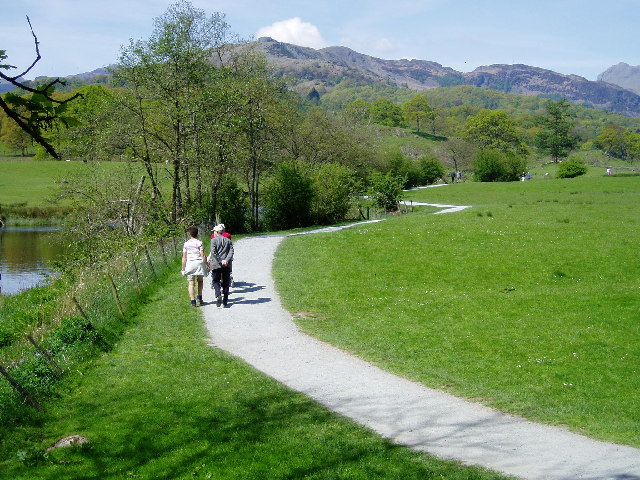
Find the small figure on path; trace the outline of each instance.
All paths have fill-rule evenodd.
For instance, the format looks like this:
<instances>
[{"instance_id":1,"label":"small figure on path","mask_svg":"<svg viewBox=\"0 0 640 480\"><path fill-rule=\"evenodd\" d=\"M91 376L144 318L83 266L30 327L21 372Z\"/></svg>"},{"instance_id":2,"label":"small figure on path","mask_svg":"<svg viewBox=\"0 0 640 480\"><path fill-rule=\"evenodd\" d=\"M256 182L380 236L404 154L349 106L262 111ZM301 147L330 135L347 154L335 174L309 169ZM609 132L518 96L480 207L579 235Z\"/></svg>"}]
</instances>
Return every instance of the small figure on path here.
<instances>
[{"instance_id":1,"label":"small figure on path","mask_svg":"<svg viewBox=\"0 0 640 480\"><path fill-rule=\"evenodd\" d=\"M213 228L214 237L211 243L211 251L208 258L211 267L212 275L212 288L214 289L216 298L216 304L219 308L221 304L227 307L228 301L231 267L234 251L232 241L224 235L223 237L224 227L221 223Z\"/></svg>"},{"instance_id":2,"label":"small figure on path","mask_svg":"<svg viewBox=\"0 0 640 480\"><path fill-rule=\"evenodd\" d=\"M452 184L455 183L456 173L457 172L453 171L450 174L451 178L451 182Z\"/></svg>"},{"instance_id":3,"label":"small figure on path","mask_svg":"<svg viewBox=\"0 0 640 480\"><path fill-rule=\"evenodd\" d=\"M461 172L459 169L456 173L457 182L460 183L461 181Z\"/></svg>"},{"instance_id":4,"label":"small figure on path","mask_svg":"<svg viewBox=\"0 0 640 480\"><path fill-rule=\"evenodd\" d=\"M187 228L190 238L184 243L182 259L182 274L187 276L188 284L188 290L192 306L196 307L196 281L197 283L197 299L198 305L202 306L203 277L208 275L210 266L204 253L204 246L202 241L198 240L198 228L194 226Z\"/></svg>"},{"instance_id":5,"label":"small figure on path","mask_svg":"<svg viewBox=\"0 0 640 480\"><path fill-rule=\"evenodd\" d=\"M226 227L222 222L218 225L221 226L223 230L221 234L223 236L229 239L230 240L232 240L232 235L226 231ZM229 282L232 289L234 287L233 272L232 266L232 262L231 261L229 265L230 280ZM211 239L213 241L215 234L212 228Z\"/></svg>"}]
</instances>

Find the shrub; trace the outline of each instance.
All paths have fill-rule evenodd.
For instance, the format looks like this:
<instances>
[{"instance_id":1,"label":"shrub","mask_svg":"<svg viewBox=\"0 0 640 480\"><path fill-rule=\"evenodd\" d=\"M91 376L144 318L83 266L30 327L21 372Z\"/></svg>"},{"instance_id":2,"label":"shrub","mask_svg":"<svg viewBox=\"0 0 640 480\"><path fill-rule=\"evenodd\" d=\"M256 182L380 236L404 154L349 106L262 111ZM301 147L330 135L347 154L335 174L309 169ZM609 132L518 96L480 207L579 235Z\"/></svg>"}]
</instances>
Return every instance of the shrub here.
<instances>
[{"instance_id":1,"label":"shrub","mask_svg":"<svg viewBox=\"0 0 640 480\"><path fill-rule=\"evenodd\" d=\"M387 211L391 211L395 210L402 196L402 192L404 179L395 176L389 172L383 174L379 172L375 172L370 179L369 195L374 205Z\"/></svg>"},{"instance_id":2,"label":"shrub","mask_svg":"<svg viewBox=\"0 0 640 480\"><path fill-rule=\"evenodd\" d=\"M284 162L276 166L274 174L268 183L265 190L265 221L268 228L276 230L307 226L312 224L311 213L311 208L313 193L311 180L302 169L300 165L294 162Z\"/></svg>"},{"instance_id":3,"label":"shrub","mask_svg":"<svg viewBox=\"0 0 640 480\"><path fill-rule=\"evenodd\" d=\"M516 181L519 180L521 173L526 170L526 160L510 153L506 153L493 149L485 149L480 152L473 165L475 180L483 182Z\"/></svg>"},{"instance_id":4,"label":"shrub","mask_svg":"<svg viewBox=\"0 0 640 480\"><path fill-rule=\"evenodd\" d=\"M357 184L355 174L353 170L346 166L337 164L322 164L312 173L313 189L312 216L315 224L333 224L345 219L349 210L352 197L357 189Z\"/></svg>"},{"instance_id":5,"label":"shrub","mask_svg":"<svg viewBox=\"0 0 640 480\"><path fill-rule=\"evenodd\" d=\"M427 185L435 183L439 179L443 177L445 173L444 165L437 157L433 156L425 156L419 160L421 179L422 183Z\"/></svg>"},{"instance_id":6,"label":"shrub","mask_svg":"<svg viewBox=\"0 0 640 480\"><path fill-rule=\"evenodd\" d=\"M579 157L571 156L568 161L563 162L559 165L558 170L556 176L558 178L572 178L583 175L587 172L588 168L582 161Z\"/></svg>"}]
</instances>

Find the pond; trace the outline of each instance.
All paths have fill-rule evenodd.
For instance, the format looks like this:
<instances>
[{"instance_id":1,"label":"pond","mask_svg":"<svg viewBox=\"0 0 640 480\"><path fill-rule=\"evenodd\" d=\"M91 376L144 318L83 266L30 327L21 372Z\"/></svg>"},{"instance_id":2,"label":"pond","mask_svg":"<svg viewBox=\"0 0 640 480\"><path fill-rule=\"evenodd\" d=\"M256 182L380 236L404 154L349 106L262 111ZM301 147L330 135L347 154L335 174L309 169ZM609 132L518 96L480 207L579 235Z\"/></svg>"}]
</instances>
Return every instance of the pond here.
<instances>
[{"instance_id":1,"label":"pond","mask_svg":"<svg viewBox=\"0 0 640 480\"><path fill-rule=\"evenodd\" d=\"M49 267L51 261L63 259L63 247L55 242L53 234L59 227L14 227L8 226L0 229L0 294L5 295L12 295L40 284L45 283L51 271Z\"/></svg>"}]
</instances>

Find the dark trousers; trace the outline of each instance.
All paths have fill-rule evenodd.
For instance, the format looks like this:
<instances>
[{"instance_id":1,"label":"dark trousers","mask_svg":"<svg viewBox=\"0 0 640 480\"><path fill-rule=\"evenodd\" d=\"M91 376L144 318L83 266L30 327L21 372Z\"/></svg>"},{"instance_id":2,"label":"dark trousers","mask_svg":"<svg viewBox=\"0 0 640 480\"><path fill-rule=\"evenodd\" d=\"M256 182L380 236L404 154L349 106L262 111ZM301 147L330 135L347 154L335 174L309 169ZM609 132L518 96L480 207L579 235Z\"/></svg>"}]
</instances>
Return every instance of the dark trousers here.
<instances>
[{"instance_id":1,"label":"dark trousers","mask_svg":"<svg viewBox=\"0 0 640 480\"><path fill-rule=\"evenodd\" d=\"M231 271L229 266L223 267L216 269L212 270L212 286L215 292L216 297L221 297L221 285L222 287L222 292L225 300L227 299L229 294L230 276Z\"/></svg>"}]
</instances>

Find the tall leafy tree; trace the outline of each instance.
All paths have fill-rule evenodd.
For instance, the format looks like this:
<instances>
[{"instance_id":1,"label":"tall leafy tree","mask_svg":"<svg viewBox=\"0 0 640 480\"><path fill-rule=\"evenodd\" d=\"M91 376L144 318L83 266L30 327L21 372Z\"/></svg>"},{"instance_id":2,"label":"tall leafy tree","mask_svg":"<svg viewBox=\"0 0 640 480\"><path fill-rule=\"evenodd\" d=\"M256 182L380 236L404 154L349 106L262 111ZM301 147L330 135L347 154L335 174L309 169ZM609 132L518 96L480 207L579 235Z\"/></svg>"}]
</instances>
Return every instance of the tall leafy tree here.
<instances>
[{"instance_id":1,"label":"tall leafy tree","mask_svg":"<svg viewBox=\"0 0 640 480\"><path fill-rule=\"evenodd\" d=\"M371 106L371 114L373 122L386 126L395 127L403 125L404 121L401 108L386 98L381 98L374 101Z\"/></svg>"},{"instance_id":2,"label":"tall leafy tree","mask_svg":"<svg viewBox=\"0 0 640 480\"><path fill-rule=\"evenodd\" d=\"M117 76L131 91L130 108L137 118L143 147L141 156L151 170L149 163L165 160L171 164L172 202L171 217L174 221L184 214L184 201L191 202L189 161L193 155L194 116L198 115L202 103L197 101L199 92L204 88L213 68L211 59L226 42L228 27L223 14L217 13L209 16L202 10L194 8L189 2L181 0L169 7L165 13L154 21L154 29L148 40L132 41L123 50Z\"/></svg>"},{"instance_id":3,"label":"tall leafy tree","mask_svg":"<svg viewBox=\"0 0 640 480\"><path fill-rule=\"evenodd\" d=\"M494 110L484 109L467 119L464 130L465 137L482 149L495 149L507 153L528 154L528 150L521 136L517 131L515 123L506 112L499 110Z\"/></svg>"},{"instance_id":4,"label":"tall leafy tree","mask_svg":"<svg viewBox=\"0 0 640 480\"><path fill-rule=\"evenodd\" d=\"M627 130L623 127L617 124L608 124L599 134L595 140L595 145L609 155L616 158L625 159L632 157L636 157L640 156L640 134L634 133Z\"/></svg>"},{"instance_id":5,"label":"tall leafy tree","mask_svg":"<svg viewBox=\"0 0 640 480\"><path fill-rule=\"evenodd\" d=\"M404 118L409 125L416 128L417 132L421 133L421 128L427 125L431 125L433 130L434 121L436 117L435 112L424 95L417 95L410 100L402 105L402 111Z\"/></svg>"},{"instance_id":6,"label":"tall leafy tree","mask_svg":"<svg viewBox=\"0 0 640 480\"><path fill-rule=\"evenodd\" d=\"M574 126L569 109L569 104L565 99L555 102L550 100L546 106L547 114L542 121L543 130L538 133L536 137L536 143L541 151L551 156L555 164L561 159L566 158L572 150L576 148L579 140L577 136L573 133Z\"/></svg>"}]
</instances>

